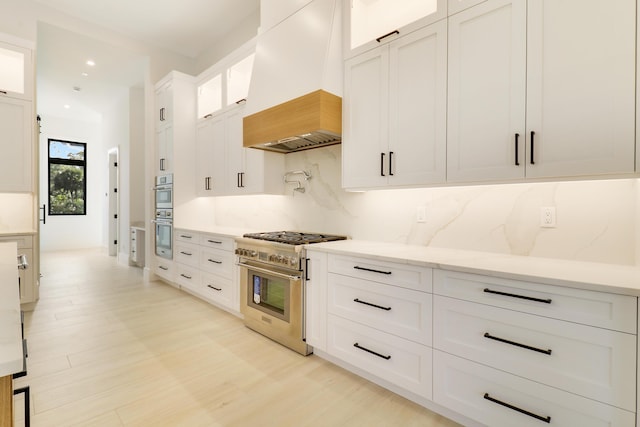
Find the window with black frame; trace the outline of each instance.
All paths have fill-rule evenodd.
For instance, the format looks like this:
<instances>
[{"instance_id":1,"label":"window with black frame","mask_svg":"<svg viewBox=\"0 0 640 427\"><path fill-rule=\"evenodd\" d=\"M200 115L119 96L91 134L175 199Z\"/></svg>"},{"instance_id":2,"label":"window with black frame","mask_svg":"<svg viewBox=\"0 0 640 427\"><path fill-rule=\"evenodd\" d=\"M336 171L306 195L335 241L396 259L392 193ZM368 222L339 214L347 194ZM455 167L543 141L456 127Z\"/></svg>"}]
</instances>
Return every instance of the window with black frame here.
<instances>
[{"instance_id":1,"label":"window with black frame","mask_svg":"<svg viewBox=\"0 0 640 427\"><path fill-rule=\"evenodd\" d=\"M86 143L48 139L49 192L49 215L86 215Z\"/></svg>"}]
</instances>

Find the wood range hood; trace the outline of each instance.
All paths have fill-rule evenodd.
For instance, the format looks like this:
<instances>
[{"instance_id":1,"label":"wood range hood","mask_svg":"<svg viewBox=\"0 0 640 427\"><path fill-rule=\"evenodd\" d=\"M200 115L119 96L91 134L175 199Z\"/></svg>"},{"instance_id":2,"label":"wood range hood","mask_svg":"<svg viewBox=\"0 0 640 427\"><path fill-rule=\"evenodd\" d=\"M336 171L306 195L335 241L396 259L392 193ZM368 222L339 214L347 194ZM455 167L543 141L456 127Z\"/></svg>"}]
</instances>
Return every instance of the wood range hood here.
<instances>
[{"instance_id":1,"label":"wood range hood","mask_svg":"<svg viewBox=\"0 0 640 427\"><path fill-rule=\"evenodd\" d=\"M264 30L258 36L254 63L243 123L243 146L283 153L287 153L321 147L340 143L342 130L342 82L341 13L340 0L313 0ZM273 2L261 1L261 8L268 7ZM271 15L261 10L264 15Z\"/></svg>"}]
</instances>

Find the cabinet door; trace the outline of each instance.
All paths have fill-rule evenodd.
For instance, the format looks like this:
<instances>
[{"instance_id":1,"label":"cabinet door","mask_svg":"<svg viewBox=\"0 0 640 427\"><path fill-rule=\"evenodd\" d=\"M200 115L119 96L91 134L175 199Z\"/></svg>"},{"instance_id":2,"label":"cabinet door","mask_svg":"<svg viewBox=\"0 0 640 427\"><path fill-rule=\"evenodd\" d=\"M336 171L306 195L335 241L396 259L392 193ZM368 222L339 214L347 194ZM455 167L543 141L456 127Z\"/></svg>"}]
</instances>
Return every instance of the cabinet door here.
<instances>
[{"instance_id":1,"label":"cabinet door","mask_svg":"<svg viewBox=\"0 0 640 427\"><path fill-rule=\"evenodd\" d=\"M226 144L225 115L220 115L210 119L211 121L211 134L212 156L210 160L210 173L212 177L210 185L214 195L223 195L228 193L228 185L226 171L228 167L226 160Z\"/></svg>"},{"instance_id":2,"label":"cabinet door","mask_svg":"<svg viewBox=\"0 0 640 427\"><path fill-rule=\"evenodd\" d=\"M0 42L0 96L8 96L14 98L18 98L33 101L33 53L31 49L26 48L7 43Z\"/></svg>"},{"instance_id":3,"label":"cabinet door","mask_svg":"<svg viewBox=\"0 0 640 427\"><path fill-rule=\"evenodd\" d=\"M196 164L196 194L199 196L212 196L212 184L213 174L211 165L213 161L214 155L213 128L211 118L198 124L196 131L196 156L195 160Z\"/></svg>"},{"instance_id":4,"label":"cabinet door","mask_svg":"<svg viewBox=\"0 0 640 427\"><path fill-rule=\"evenodd\" d=\"M156 103L155 117L156 127L158 129L171 123L172 115L172 86L171 82L168 82L158 88L155 93Z\"/></svg>"},{"instance_id":5,"label":"cabinet door","mask_svg":"<svg viewBox=\"0 0 640 427\"><path fill-rule=\"evenodd\" d=\"M524 163L526 69L526 0L489 0L455 15L449 19L448 104L447 155L447 180L451 182L469 182L520 179L524 177L525 170Z\"/></svg>"},{"instance_id":6,"label":"cabinet door","mask_svg":"<svg viewBox=\"0 0 640 427\"><path fill-rule=\"evenodd\" d=\"M618 0L614 2L599 2L539 0L528 2L527 89L527 177L550 177L634 172L635 68L636 0Z\"/></svg>"},{"instance_id":7,"label":"cabinet door","mask_svg":"<svg viewBox=\"0 0 640 427\"><path fill-rule=\"evenodd\" d=\"M388 137L388 99L389 51L387 45L351 59L345 63L345 78L343 108L343 125L342 158L343 187L348 189L371 188L385 186L387 182L387 157Z\"/></svg>"},{"instance_id":8,"label":"cabinet door","mask_svg":"<svg viewBox=\"0 0 640 427\"><path fill-rule=\"evenodd\" d=\"M32 102L8 97L0 97L0 129L2 129L2 145L3 151L0 157L0 192L33 192L33 146L32 135L33 121Z\"/></svg>"},{"instance_id":9,"label":"cabinet door","mask_svg":"<svg viewBox=\"0 0 640 427\"><path fill-rule=\"evenodd\" d=\"M225 129L227 164L227 176L228 190L230 194L241 194L250 192L247 185L251 185L252 180L247 175L251 173L245 166L245 153L248 149L243 148L243 114L244 108L240 107L232 110L225 114ZM256 181L253 179L254 185Z\"/></svg>"},{"instance_id":10,"label":"cabinet door","mask_svg":"<svg viewBox=\"0 0 640 427\"><path fill-rule=\"evenodd\" d=\"M159 175L171 173L173 172L173 128L170 124L163 127L156 132L157 141L156 154L156 174Z\"/></svg>"},{"instance_id":11,"label":"cabinet door","mask_svg":"<svg viewBox=\"0 0 640 427\"><path fill-rule=\"evenodd\" d=\"M405 36L390 44L390 83L389 116L390 120L389 151L389 185L405 186L445 182L446 176L446 114L447 24L445 19L437 23Z\"/></svg>"}]
</instances>

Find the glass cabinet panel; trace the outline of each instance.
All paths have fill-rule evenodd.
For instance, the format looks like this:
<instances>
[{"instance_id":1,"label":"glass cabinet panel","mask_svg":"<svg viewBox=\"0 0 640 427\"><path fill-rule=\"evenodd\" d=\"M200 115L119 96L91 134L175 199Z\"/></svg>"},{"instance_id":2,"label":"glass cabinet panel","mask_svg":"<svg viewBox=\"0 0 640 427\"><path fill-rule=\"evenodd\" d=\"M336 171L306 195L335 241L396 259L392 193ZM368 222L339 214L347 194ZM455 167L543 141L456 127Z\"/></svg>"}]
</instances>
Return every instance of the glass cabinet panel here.
<instances>
[{"instance_id":1,"label":"glass cabinet panel","mask_svg":"<svg viewBox=\"0 0 640 427\"><path fill-rule=\"evenodd\" d=\"M246 99L249 87L255 53L250 55L227 69L227 105L230 105L242 99Z\"/></svg>"},{"instance_id":2,"label":"glass cabinet panel","mask_svg":"<svg viewBox=\"0 0 640 427\"><path fill-rule=\"evenodd\" d=\"M198 87L198 119L219 110L222 108L222 74L218 74Z\"/></svg>"}]
</instances>

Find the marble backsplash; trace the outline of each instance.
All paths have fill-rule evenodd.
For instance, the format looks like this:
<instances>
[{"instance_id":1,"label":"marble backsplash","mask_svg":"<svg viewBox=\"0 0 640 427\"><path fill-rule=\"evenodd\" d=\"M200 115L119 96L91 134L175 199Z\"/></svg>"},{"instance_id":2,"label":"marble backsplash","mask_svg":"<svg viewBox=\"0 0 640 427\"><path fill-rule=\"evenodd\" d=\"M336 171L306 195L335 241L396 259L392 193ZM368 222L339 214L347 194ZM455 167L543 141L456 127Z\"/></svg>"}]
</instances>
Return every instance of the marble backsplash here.
<instances>
[{"instance_id":1,"label":"marble backsplash","mask_svg":"<svg viewBox=\"0 0 640 427\"><path fill-rule=\"evenodd\" d=\"M287 185L286 196L241 196L196 199L176 211L176 224L196 228L213 226L236 227L265 231L288 229L344 234L357 239L441 247L629 265L640 264L636 248L639 242L638 219L640 191L638 179L629 179L465 186L348 192L341 189L341 164L340 145L285 155L287 170L306 170L312 174L304 193L293 191L294 184ZM554 228L540 228L540 209L544 206L556 207L558 225ZM418 207L426 209L426 220L422 224L415 221Z\"/></svg>"}]
</instances>

